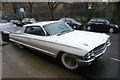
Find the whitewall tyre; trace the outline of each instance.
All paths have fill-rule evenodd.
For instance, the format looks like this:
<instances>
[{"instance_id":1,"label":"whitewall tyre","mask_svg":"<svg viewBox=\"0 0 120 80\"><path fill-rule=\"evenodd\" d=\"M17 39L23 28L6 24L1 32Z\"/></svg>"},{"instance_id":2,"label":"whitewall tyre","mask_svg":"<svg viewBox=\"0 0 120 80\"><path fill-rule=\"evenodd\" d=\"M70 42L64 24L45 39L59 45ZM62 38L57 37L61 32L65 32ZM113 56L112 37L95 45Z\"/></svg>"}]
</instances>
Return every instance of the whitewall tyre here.
<instances>
[{"instance_id":1,"label":"whitewall tyre","mask_svg":"<svg viewBox=\"0 0 120 80\"><path fill-rule=\"evenodd\" d=\"M67 68L71 70L74 70L78 68L79 66L77 61L74 56L75 55L67 54L69 53L64 53L61 57L61 61L63 65Z\"/></svg>"}]
</instances>

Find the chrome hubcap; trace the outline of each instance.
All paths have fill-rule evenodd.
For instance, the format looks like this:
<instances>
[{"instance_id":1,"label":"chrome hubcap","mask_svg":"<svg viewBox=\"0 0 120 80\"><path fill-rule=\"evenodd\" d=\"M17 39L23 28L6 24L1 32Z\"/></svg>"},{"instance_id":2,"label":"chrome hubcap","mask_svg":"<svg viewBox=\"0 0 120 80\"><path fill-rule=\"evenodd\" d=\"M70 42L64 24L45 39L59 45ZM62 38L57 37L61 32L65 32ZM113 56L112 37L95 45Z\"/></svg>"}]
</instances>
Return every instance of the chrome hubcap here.
<instances>
[{"instance_id":1,"label":"chrome hubcap","mask_svg":"<svg viewBox=\"0 0 120 80\"><path fill-rule=\"evenodd\" d=\"M76 65L76 59L74 57L70 56L66 56L65 59L66 64L71 67Z\"/></svg>"}]
</instances>

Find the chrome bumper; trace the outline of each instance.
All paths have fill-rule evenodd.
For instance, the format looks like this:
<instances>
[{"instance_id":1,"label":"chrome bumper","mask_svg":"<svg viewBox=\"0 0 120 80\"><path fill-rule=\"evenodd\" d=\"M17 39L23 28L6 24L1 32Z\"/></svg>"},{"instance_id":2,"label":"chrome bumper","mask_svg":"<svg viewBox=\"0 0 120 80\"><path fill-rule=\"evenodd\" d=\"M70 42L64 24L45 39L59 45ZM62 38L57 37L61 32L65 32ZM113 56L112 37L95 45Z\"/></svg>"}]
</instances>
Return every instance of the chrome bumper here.
<instances>
[{"instance_id":1,"label":"chrome bumper","mask_svg":"<svg viewBox=\"0 0 120 80\"><path fill-rule=\"evenodd\" d=\"M79 64L80 65L85 66L89 65L98 57L100 57L104 52L105 54L105 52L107 48L107 47L111 45L111 43L110 43L108 44L107 44L102 52L98 54L93 57L92 57L88 60L83 60L77 59L77 60Z\"/></svg>"}]
</instances>

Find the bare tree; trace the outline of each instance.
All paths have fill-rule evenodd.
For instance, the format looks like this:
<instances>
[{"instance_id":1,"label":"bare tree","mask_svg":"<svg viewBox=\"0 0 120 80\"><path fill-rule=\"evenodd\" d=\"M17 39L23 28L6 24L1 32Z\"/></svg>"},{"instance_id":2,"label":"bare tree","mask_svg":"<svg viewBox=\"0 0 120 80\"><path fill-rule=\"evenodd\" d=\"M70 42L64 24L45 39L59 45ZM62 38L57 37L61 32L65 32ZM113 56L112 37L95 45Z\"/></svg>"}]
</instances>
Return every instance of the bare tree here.
<instances>
[{"instance_id":1,"label":"bare tree","mask_svg":"<svg viewBox=\"0 0 120 80\"><path fill-rule=\"evenodd\" d=\"M60 3L56 2L48 2L48 5L50 10L51 16L51 20L54 20L54 11L56 8Z\"/></svg>"},{"instance_id":2,"label":"bare tree","mask_svg":"<svg viewBox=\"0 0 120 80\"><path fill-rule=\"evenodd\" d=\"M31 14L30 17L33 17L33 9L34 3L32 2L28 2L30 14Z\"/></svg>"},{"instance_id":3,"label":"bare tree","mask_svg":"<svg viewBox=\"0 0 120 80\"><path fill-rule=\"evenodd\" d=\"M18 8L18 3L16 2L11 2L14 15L14 17L18 17L16 16Z\"/></svg>"},{"instance_id":4,"label":"bare tree","mask_svg":"<svg viewBox=\"0 0 120 80\"><path fill-rule=\"evenodd\" d=\"M5 6L6 8L5 3L4 1L2 4L2 9L5 15L5 19L6 17L6 10Z\"/></svg>"}]
</instances>

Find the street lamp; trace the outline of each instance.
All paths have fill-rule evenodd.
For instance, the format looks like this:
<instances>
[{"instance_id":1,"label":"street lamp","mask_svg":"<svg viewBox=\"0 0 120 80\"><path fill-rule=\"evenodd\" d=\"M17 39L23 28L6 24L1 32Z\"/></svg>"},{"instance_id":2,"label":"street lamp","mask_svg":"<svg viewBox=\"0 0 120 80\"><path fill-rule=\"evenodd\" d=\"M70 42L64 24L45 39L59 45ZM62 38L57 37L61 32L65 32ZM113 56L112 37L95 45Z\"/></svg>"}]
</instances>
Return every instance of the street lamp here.
<instances>
[{"instance_id":1,"label":"street lamp","mask_svg":"<svg viewBox=\"0 0 120 80\"><path fill-rule=\"evenodd\" d=\"M92 4L88 4L88 22L91 17L90 14L90 12L92 8Z\"/></svg>"},{"instance_id":2,"label":"street lamp","mask_svg":"<svg viewBox=\"0 0 120 80\"><path fill-rule=\"evenodd\" d=\"M67 2L68 4L68 17L70 17L70 14L69 16L70 13L70 9L69 11L70 7L70 4L73 2Z\"/></svg>"},{"instance_id":3,"label":"street lamp","mask_svg":"<svg viewBox=\"0 0 120 80\"><path fill-rule=\"evenodd\" d=\"M88 6L88 10L91 10L92 6L90 3Z\"/></svg>"}]
</instances>

